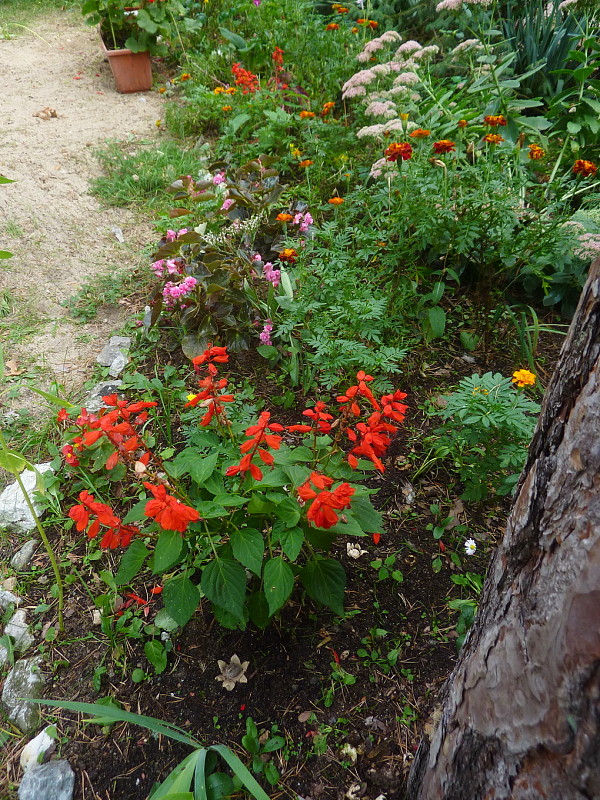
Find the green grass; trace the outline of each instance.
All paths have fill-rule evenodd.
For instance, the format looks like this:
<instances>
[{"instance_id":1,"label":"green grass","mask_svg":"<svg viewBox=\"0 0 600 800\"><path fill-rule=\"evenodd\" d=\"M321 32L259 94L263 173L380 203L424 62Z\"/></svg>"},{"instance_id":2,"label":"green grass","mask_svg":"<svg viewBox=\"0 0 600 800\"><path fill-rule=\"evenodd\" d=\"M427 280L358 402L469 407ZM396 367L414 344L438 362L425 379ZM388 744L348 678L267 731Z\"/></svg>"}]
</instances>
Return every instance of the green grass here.
<instances>
[{"instance_id":1,"label":"green grass","mask_svg":"<svg viewBox=\"0 0 600 800\"><path fill-rule=\"evenodd\" d=\"M79 8L80 4L77 0L0 0L0 38L9 38L20 35L25 32L25 27L37 17L55 11L60 11Z\"/></svg>"},{"instance_id":2,"label":"green grass","mask_svg":"<svg viewBox=\"0 0 600 800\"><path fill-rule=\"evenodd\" d=\"M172 198L166 191L167 187L181 175L197 174L200 161L198 153L191 149L186 149L179 143L168 141L155 142L138 141L134 142L111 142L103 149L95 153L105 171L105 175L92 181L92 192L109 206L124 206L135 205L154 212L168 211L173 205Z\"/></svg>"},{"instance_id":3,"label":"green grass","mask_svg":"<svg viewBox=\"0 0 600 800\"><path fill-rule=\"evenodd\" d=\"M91 321L97 316L99 309L103 306L115 304L121 298L130 295L139 285L139 274L135 271L128 269L99 275L87 281L77 293L63 301L62 305L69 309L69 315L79 322L84 323Z\"/></svg>"}]
</instances>

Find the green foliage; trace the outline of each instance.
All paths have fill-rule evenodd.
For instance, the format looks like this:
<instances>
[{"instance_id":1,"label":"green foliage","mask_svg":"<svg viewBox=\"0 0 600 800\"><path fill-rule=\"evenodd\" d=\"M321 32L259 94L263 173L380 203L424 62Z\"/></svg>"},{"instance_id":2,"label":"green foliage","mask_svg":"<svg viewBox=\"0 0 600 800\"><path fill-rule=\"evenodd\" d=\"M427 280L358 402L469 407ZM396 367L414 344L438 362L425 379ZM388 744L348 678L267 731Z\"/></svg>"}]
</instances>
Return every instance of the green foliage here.
<instances>
[{"instance_id":1,"label":"green foliage","mask_svg":"<svg viewBox=\"0 0 600 800\"><path fill-rule=\"evenodd\" d=\"M270 754L281 750L285 744L285 738L276 734L277 726L272 726L271 730L259 731L252 718L248 717L246 721L246 733L242 738L242 745L252 757L251 770L257 775L263 775L271 786L277 786L280 777L278 770L270 759Z\"/></svg>"},{"instance_id":2,"label":"green foliage","mask_svg":"<svg viewBox=\"0 0 600 800\"><path fill-rule=\"evenodd\" d=\"M507 494L512 490L525 459L528 446L534 431L539 405L525 396L523 392L515 387L510 378L504 378L501 374L488 372L481 376L476 374L461 381L453 393L443 398L446 402L445 408L430 413L442 418L445 424L435 431L431 444L437 456L446 459L464 486L463 499L478 501L492 493Z\"/></svg>"}]
</instances>

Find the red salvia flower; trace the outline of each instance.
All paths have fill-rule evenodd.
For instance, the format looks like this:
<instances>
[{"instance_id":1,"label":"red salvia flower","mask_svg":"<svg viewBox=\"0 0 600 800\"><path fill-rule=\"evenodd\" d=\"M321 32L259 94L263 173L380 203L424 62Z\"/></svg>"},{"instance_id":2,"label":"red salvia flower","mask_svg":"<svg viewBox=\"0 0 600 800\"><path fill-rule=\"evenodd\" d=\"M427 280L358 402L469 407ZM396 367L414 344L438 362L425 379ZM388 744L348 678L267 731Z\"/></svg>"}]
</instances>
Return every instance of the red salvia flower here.
<instances>
[{"instance_id":1,"label":"red salvia flower","mask_svg":"<svg viewBox=\"0 0 600 800\"><path fill-rule=\"evenodd\" d=\"M341 483L333 492L328 489L333 483L332 478L313 472L304 484L298 487L298 496L306 502L313 500L307 512L307 519L317 527L327 529L336 525L339 520L336 510L343 510L351 505L351 498L356 490L347 483ZM312 486L322 490L318 494Z\"/></svg>"},{"instance_id":2,"label":"red salvia flower","mask_svg":"<svg viewBox=\"0 0 600 800\"><path fill-rule=\"evenodd\" d=\"M281 436L271 434L266 431L280 432L284 430L283 426L278 423L270 423L270 412L261 412L258 422L246 429L246 435L251 437L240 446L240 452L244 455L238 464L230 466L226 471L227 476L250 473L254 479L258 481L262 480L263 474L259 467L251 462L256 452L264 464L271 466L274 460L272 455L260 445L265 445L273 449L279 449L281 444Z\"/></svg>"},{"instance_id":3,"label":"red salvia flower","mask_svg":"<svg viewBox=\"0 0 600 800\"><path fill-rule=\"evenodd\" d=\"M144 482L144 486L153 494L154 499L148 501L145 507L144 515L154 519L163 529L181 532L185 532L189 524L199 520L200 516L198 512L167 493L165 486L161 484L157 486Z\"/></svg>"}]
</instances>

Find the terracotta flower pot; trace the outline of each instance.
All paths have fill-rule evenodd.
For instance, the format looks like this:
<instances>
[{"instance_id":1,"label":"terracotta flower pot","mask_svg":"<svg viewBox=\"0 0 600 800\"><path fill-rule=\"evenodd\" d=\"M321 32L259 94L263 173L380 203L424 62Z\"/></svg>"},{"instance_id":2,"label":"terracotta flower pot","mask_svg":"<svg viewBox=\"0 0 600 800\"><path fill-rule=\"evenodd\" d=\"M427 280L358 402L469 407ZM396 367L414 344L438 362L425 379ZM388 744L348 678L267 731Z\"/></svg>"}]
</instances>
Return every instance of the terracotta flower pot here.
<instances>
[{"instance_id":1,"label":"terracotta flower pot","mask_svg":"<svg viewBox=\"0 0 600 800\"><path fill-rule=\"evenodd\" d=\"M101 44L105 54L108 59L118 92L123 93L131 93L149 91L152 86L152 71L150 55L147 51L134 53L128 49L108 50L101 36Z\"/></svg>"}]
</instances>

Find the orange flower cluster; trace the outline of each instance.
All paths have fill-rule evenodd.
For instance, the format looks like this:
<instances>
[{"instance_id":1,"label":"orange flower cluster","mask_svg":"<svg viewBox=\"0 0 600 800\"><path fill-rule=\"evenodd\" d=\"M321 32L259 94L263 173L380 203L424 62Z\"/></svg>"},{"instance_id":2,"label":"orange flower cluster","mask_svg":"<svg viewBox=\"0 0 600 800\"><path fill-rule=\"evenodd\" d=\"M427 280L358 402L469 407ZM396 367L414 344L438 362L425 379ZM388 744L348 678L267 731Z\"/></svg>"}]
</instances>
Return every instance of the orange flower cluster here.
<instances>
[{"instance_id":1,"label":"orange flower cluster","mask_svg":"<svg viewBox=\"0 0 600 800\"><path fill-rule=\"evenodd\" d=\"M299 162L298 166L302 168L305 168L314 164L313 160L306 159Z\"/></svg>"},{"instance_id":2,"label":"orange flower cluster","mask_svg":"<svg viewBox=\"0 0 600 800\"><path fill-rule=\"evenodd\" d=\"M455 151L455 144L453 141L444 139L438 141L433 144L433 151L437 154L443 154Z\"/></svg>"},{"instance_id":3,"label":"orange flower cluster","mask_svg":"<svg viewBox=\"0 0 600 800\"><path fill-rule=\"evenodd\" d=\"M335 102L330 101L325 103L324 104L321 113L323 117L327 115L332 111L335 106Z\"/></svg>"},{"instance_id":4,"label":"orange flower cluster","mask_svg":"<svg viewBox=\"0 0 600 800\"><path fill-rule=\"evenodd\" d=\"M488 115L484 117L484 123L492 127L505 126L507 125L507 119L502 115Z\"/></svg>"},{"instance_id":5,"label":"orange flower cluster","mask_svg":"<svg viewBox=\"0 0 600 800\"><path fill-rule=\"evenodd\" d=\"M276 218L276 222L277 221L285 223L290 222L293 220L293 215L292 215L288 213L279 213Z\"/></svg>"},{"instance_id":6,"label":"orange flower cluster","mask_svg":"<svg viewBox=\"0 0 600 800\"><path fill-rule=\"evenodd\" d=\"M357 21L358 26L359 25L365 25L369 27L374 30L378 27L378 22L371 20L363 18L359 18Z\"/></svg>"},{"instance_id":7,"label":"orange flower cluster","mask_svg":"<svg viewBox=\"0 0 600 800\"><path fill-rule=\"evenodd\" d=\"M313 408L308 408L303 411L303 415L308 417L313 420L314 426L317 433L324 434L328 434L332 429L332 424L328 421L333 419L332 415L326 412L327 405L322 401L318 401ZM287 430L291 432L299 432L305 433L313 431L313 426L304 424L297 424L295 425L287 426Z\"/></svg>"},{"instance_id":8,"label":"orange flower cluster","mask_svg":"<svg viewBox=\"0 0 600 800\"><path fill-rule=\"evenodd\" d=\"M384 154L387 161L396 162L399 158L403 160L409 160L412 156L413 150L411 145L405 141L401 143L393 143L385 150Z\"/></svg>"},{"instance_id":9,"label":"orange flower cluster","mask_svg":"<svg viewBox=\"0 0 600 800\"><path fill-rule=\"evenodd\" d=\"M431 131L427 129L418 128L410 132L409 136L416 139L425 138L430 135Z\"/></svg>"},{"instance_id":10,"label":"orange flower cluster","mask_svg":"<svg viewBox=\"0 0 600 800\"><path fill-rule=\"evenodd\" d=\"M332 205L340 205L344 203L344 199L336 196L337 197L333 197L328 200L328 203Z\"/></svg>"},{"instance_id":11,"label":"orange flower cluster","mask_svg":"<svg viewBox=\"0 0 600 800\"><path fill-rule=\"evenodd\" d=\"M232 65L232 73L235 79L235 85L243 87L242 94L255 93L260 88L257 76L242 67L240 62L239 62Z\"/></svg>"},{"instance_id":12,"label":"orange flower cluster","mask_svg":"<svg viewBox=\"0 0 600 800\"><path fill-rule=\"evenodd\" d=\"M484 142L495 145L505 141L501 135L497 134L486 134L483 138Z\"/></svg>"},{"instance_id":13,"label":"orange flower cluster","mask_svg":"<svg viewBox=\"0 0 600 800\"><path fill-rule=\"evenodd\" d=\"M226 105L222 106L222 112L227 112L231 111L233 107L230 105Z\"/></svg>"},{"instance_id":14,"label":"orange flower cluster","mask_svg":"<svg viewBox=\"0 0 600 800\"><path fill-rule=\"evenodd\" d=\"M305 502L313 500L307 512L307 519L317 527L327 529L336 525L339 520L336 510L343 510L351 505L351 499L355 491L348 483L341 483L333 491L329 491L329 487L333 486L334 480L317 472L312 472L309 478L298 489L298 497ZM313 487L322 491L317 492Z\"/></svg>"},{"instance_id":15,"label":"orange flower cluster","mask_svg":"<svg viewBox=\"0 0 600 800\"><path fill-rule=\"evenodd\" d=\"M337 23L330 23L326 25L325 30L329 31L330 30L338 30L341 26Z\"/></svg>"},{"instance_id":16,"label":"orange flower cluster","mask_svg":"<svg viewBox=\"0 0 600 800\"><path fill-rule=\"evenodd\" d=\"M214 95L222 94L226 94L231 95L236 93L237 89L234 87L227 87L227 88L218 86L213 91Z\"/></svg>"},{"instance_id":17,"label":"orange flower cluster","mask_svg":"<svg viewBox=\"0 0 600 800\"><path fill-rule=\"evenodd\" d=\"M107 528L100 542L101 548L109 548L113 549L119 546L126 547L130 544L132 537L140 531L138 527L131 525L123 525L120 518L116 516L110 507L106 504L96 501L93 495L84 490L79 495L80 504L74 506L69 510L68 515L76 524L76 529L79 533L88 527L87 534L90 539L96 538L102 525ZM90 526L90 520L93 520Z\"/></svg>"},{"instance_id":18,"label":"orange flower cluster","mask_svg":"<svg viewBox=\"0 0 600 800\"><path fill-rule=\"evenodd\" d=\"M315 117L315 113L311 111L305 110L304 110L299 113L299 117L302 119L308 119L313 118Z\"/></svg>"},{"instance_id":19,"label":"orange flower cluster","mask_svg":"<svg viewBox=\"0 0 600 800\"><path fill-rule=\"evenodd\" d=\"M349 12L349 8L342 5L338 3L334 3L331 7L334 12L341 14L345 14Z\"/></svg>"},{"instance_id":20,"label":"orange flower cluster","mask_svg":"<svg viewBox=\"0 0 600 800\"><path fill-rule=\"evenodd\" d=\"M593 162L583 159L577 159L574 163L571 171L575 174L579 174L583 178L593 175L597 172L597 165Z\"/></svg>"},{"instance_id":21,"label":"orange flower cluster","mask_svg":"<svg viewBox=\"0 0 600 800\"><path fill-rule=\"evenodd\" d=\"M467 120L463 119L462 119L458 121L457 126L458 128L462 129L466 128L468 124Z\"/></svg>"},{"instance_id":22,"label":"orange flower cluster","mask_svg":"<svg viewBox=\"0 0 600 800\"><path fill-rule=\"evenodd\" d=\"M145 516L152 518L165 530L177 531L181 533L185 532L189 524L200 519L199 513L193 508L184 504L176 498L168 494L164 485L155 485L145 482L144 486L153 494L154 499L147 501L144 512Z\"/></svg>"},{"instance_id":23,"label":"orange flower cluster","mask_svg":"<svg viewBox=\"0 0 600 800\"><path fill-rule=\"evenodd\" d=\"M543 158L546 154L544 150L540 146L536 144L530 144L528 147L529 150L528 157L533 160L538 160Z\"/></svg>"},{"instance_id":24,"label":"orange flower cluster","mask_svg":"<svg viewBox=\"0 0 600 800\"><path fill-rule=\"evenodd\" d=\"M282 436L267 433L267 431L283 432L284 428L280 423L270 423L270 412L261 412L258 423L246 429L246 435L250 437L240 448L240 452L244 454L242 458L238 464L230 466L226 471L226 476L234 476L240 474L244 476L249 472L254 479L258 481L262 480L263 474L260 468L252 462L256 453L264 464L271 466L274 460L272 455L260 445L265 445L276 450L280 448Z\"/></svg>"}]
</instances>

